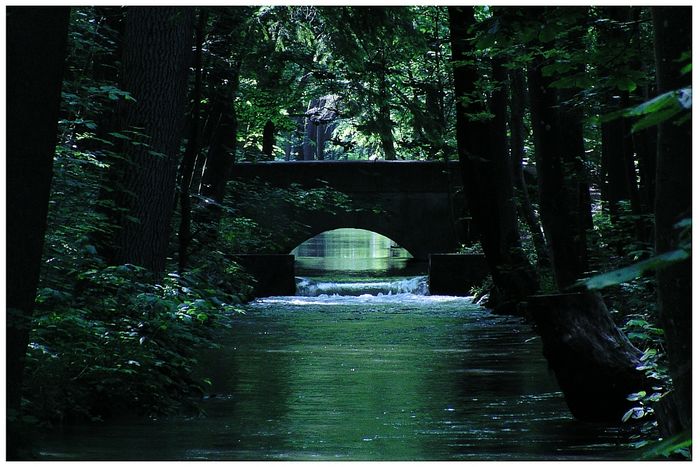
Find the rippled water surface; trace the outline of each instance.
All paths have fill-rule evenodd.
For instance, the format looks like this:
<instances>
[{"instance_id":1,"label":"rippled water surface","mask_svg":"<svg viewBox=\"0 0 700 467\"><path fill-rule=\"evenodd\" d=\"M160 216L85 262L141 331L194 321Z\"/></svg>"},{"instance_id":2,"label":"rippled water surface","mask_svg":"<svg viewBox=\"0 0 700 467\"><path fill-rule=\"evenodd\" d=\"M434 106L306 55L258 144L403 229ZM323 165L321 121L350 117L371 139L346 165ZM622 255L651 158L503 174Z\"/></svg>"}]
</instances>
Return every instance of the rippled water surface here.
<instances>
[{"instance_id":1,"label":"rippled water surface","mask_svg":"<svg viewBox=\"0 0 700 467\"><path fill-rule=\"evenodd\" d=\"M221 339L222 348L203 357L202 374L212 378L214 395L203 402L206 417L186 417L74 427L44 439L40 450L44 459L381 460L455 460L620 459L635 453L624 445L627 437L617 428L574 421L542 356L539 339L518 318L494 316L464 298L422 295L387 291L378 295L357 292L351 295L323 294L316 296L272 297L252 302Z\"/></svg>"}]
</instances>

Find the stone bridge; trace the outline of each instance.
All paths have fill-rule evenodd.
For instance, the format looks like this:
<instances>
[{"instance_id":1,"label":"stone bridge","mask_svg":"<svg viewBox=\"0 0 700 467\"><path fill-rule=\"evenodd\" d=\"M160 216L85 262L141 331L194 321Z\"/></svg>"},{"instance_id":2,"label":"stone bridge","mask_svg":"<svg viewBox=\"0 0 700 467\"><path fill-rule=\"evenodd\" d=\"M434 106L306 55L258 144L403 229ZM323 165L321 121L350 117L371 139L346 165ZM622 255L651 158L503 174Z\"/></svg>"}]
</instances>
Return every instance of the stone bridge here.
<instances>
[{"instance_id":1,"label":"stone bridge","mask_svg":"<svg viewBox=\"0 0 700 467\"><path fill-rule=\"evenodd\" d=\"M309 226L309 230L299 238L295 238L278 253L288 253L302 242L322 232L339 228L356 228L370 230L388 237L410 252L416 261L427 261L429 254L452 252L463 240L464 227L459 222L464 216L464 201L458 162L426 161L296 161L283 162L237 163L234 167L233 179L249 180L256 177L274 186L283 187L295 183L307 188L319 187L324 184L348 195L353 201L353 205L365 208L336 214L314 214L308 218L298 220Z\"/></svg>"}]
</instances>

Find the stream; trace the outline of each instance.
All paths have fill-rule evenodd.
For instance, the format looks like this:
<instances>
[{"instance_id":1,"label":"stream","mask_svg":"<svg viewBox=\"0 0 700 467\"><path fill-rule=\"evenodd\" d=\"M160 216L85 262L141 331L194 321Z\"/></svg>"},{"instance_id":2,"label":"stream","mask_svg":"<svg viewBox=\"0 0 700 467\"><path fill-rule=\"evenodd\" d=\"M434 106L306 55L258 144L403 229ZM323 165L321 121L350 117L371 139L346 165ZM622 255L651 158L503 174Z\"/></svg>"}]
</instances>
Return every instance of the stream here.
<instances>
[{"instance_id":1,"label":"stream","mask_svg":"<svg viewBox=\"0 0 700 467\"><path fill-rule=\"evenodd\" d=\"M542 354L540 340L520 318L494 315L473 303L469 297L429 296L424 276L385 276L350 274L340 280L336 272L298 278L298 295L261 298L245 306L245 314L235 317L233 327L220 337L221 348L201 356L203 374L212 380L211 396L201 402L206 415L143 420L133 419L67 427L40 440L41 460L538 460L617 460L635 457L625 428L574 421Z\"/></svg>"}]
</instances>

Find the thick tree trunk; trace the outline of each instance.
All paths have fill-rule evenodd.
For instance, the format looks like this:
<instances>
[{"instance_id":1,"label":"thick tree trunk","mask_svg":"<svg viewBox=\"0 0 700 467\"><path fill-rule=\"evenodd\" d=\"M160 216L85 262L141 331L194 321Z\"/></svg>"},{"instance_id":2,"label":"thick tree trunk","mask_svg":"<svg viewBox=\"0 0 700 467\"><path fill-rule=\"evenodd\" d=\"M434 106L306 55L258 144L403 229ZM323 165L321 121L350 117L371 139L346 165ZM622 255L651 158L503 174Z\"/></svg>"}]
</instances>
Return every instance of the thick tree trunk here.
<instances>
[{"instance_id":1,"label":"thick tree trunk","mask_svg":"<svg viewBox=\"0 0 700 467\"><path fill-rule=\"evenodd\" d=\"M624 201L629 203L631 213L637 216L635 236L642 241L645 237L640 217L642 213L634 157L634 144L628 119L621 117L601 124L601 192L605 205L614 223L619 223L621 214L619 203ZM631 7L612 6L603 8L611 22L600 25L599 37L600 47L609 52L611 56L632 46L632 36L621 26L631 20ZM629 92L611 89L603 93L603 105L606 112L614 112L631 106ZM601 77L606 77L617 73L616 68L622 64L619 60L614 60L607 66L603 66L600 70ZM618 253L623 254L623 244L617 244ZM631 61L626 65L635 68L635 63Z\"/></svg>"},{"instance_id":2,"label":"thick tree trunk","mask_svg":"<svg viewBox=\"0 0 700 467\"><path fill-rule=\"evenodd\" d=\"M125 104L121 114L123 123L121 127L139 146L127 141L123 146L124 160L119 160L110 167L108 183L114 188L116 209L110 213L118 228L115 234L113 249L107 256L112 264L130 263L142 266L158 275L164 271L171 226L180 140L182 132L187 91L187 75L191 51L192 9L163 7L129 7L127 13L123 65L123 88L131 94L136 101Z\"/></svg>"},{"instance_id":3,"label":"thick tree trunk","mask_svg":"<svg viewBox=\"0 0 700 467\"><path fill-rule=\"evenodd\" d=\"M692 326L691 309L692 299L691 276L691 259L657 270L659 312L664 330L670 373L673 380L677 410L684 429L690 429L692 419L691 392L692 372L691 335ZM676 248L678 243L678 232L674 225L682 219L691 216L692 181L691 150L691 121L679 126L670 120L658 125L658 142L655 215L656 225L656 253L662 253ZM655 49L658 92L661 93L691 85L691 74L681 75L679 71L681 65L676 61L682 53L691 50L691 7L654 7L652 13L655 35Z\"/></svg>"},{"instance_id":4,"label":"thick tree trunk","mask_svg":"<svg viewBox=\"0 0 700 467\"><path fill-rule=\"evenodd\" d=\"M7 129L6 246L6 354L7 460L17 460L21 441L18 429L25 358L41 263L56 141L60 99L70 8L64 7L11 7L6 7L7 43L6 49L7 81Z\"/></svg>"},{"instance_id":5,"label":"thick tree trunk","mask_svg":"<svg viewBox=\"0 0 700 467\"><path fill-rule=\"evenodd\" d=\"M537 257L538 268L547 268L550 264L549 254L540 223L536 216L529 194L524 175L523 169L525 130L524 121L526 94L526 86L524 73L520 68L510 71L511 98L510 103L511 166L515 192L516 203L522 217L525 221L532 237Z\"/></svg>"},{"instance_id":6,"label":"thick tree trunk","mask_svg":"<svg viewBox=\"0 0 700 467\"><path fill-rule=\"evenodd\" d=\"M540 215L551 254L556 282L561 291L575 282L587 269L586 239L585 232L590 216L590 201L586 182L582 178L579 158L582 154L582 133L580 125L580 116L570 109L559 111L561 102L555 90L549 87L551 78L544 79L541 69L545 62L542 55L536 55L528 67L528 78L531 113L540 198Z\"/></svg>"},{"instance_id":7,"label":"thick tree trunk","mask_svg":"<svg viewBox=\"0 0 700 467\"><path fill-rule=\"evenodd\" d=\"M589 175L585 168L585 147L583 125L583 113L580 107L572 103L576 98L577 89L561 89L560 105L558 110L560 129L558 136L564 174L564 190L569 196L570 206L573 210L573 225L569 226L574 236L572 245L577 249L573 252L578 259L580 271L588 270L587 233L587 229L593 227L592 220L592 211L589 184ZM574 43L582 43L583 39L578 36L574 38ZM578 71L584 73L583 67Z\"/></svg>"},{"instance_id":8,"label":"thick tree trunk","mask_svg":"<svg viewBox=\"0 0 700 467\"><path fill-rule=\"evenodd\" d=\"M533 293L537 288L534 271L522 251L517 225L517 219L512 197L512 184L506 151L493 147L493 138L507 139L505 133L497 132L491 121L469 119L469 115L476 115L484 111L481 101L474 98L479 75L474 65L467 65L473 58L469 55L468 42L470 26L475 23L472 7L448 7L449 16L455 91L457 142L462 175L471 214L479 230L481 243L494 281L493 304L518 300ZM496 100L505 98L497 93ZM499 128L503 131L503 123Z\"/></svg>"},{"instance_id":9,"label":"thick tree trunk","mask_svg":"<svg viewBox=\"0 0 700 467\"><path fill-rule=\"evenodd\" d=\"M629 394L643 390L650 391L655 382L647 379L642 371L637 370L642 352L633 346L628 339L615 325L599 293L578 293L576 294L546 295L529 297L527 303L527 311L535 323L535 329L542 339L544 355L555 375L572 413L577 419L585 421L597 421L620 422L622 415L633 406L626 398Z\"/></svg>"}]
</instances>

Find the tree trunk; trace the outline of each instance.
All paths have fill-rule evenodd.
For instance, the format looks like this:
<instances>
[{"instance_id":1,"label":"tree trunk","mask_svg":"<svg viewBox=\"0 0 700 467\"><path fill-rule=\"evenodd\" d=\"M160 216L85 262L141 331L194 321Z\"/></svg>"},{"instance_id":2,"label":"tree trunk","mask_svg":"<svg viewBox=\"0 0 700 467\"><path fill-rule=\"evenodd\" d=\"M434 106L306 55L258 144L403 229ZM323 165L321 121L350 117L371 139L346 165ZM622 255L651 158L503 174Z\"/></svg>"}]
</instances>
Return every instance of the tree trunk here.
<instances>
[{"instance_id":1,"label":"tree trunk","mask_svg":"<svg viewBox=\"0 0 700 467\"><path fill-rule=\"evenodd\" d=\"M585 148L583 126L583 113L579 105L572 102L577 98L577 89L562 89L561 93L560 104L558 109L560 129L558 136L564 174L564 190L568 196L572 213L573 224L569 226L573 235L574 252L579 262L579 272L587 271L588 267L587 236L587 228L593 228L591 202L589 187L589 175L585 168ZM574 43L578 44L583 42L583 37L575 36ZM583 66L577 71L584 73Z\"/></svg>"},{"instance_id":2,"label":"tree trunk","mask_svg":"<svg viewBox=\"0 0 700 467\"><path fill-rule=\"evenodd\" d=\"M267 160L274 160L273 151L275 139L275 125L271 120L267 120L263 130L262 147L262 153L266 156Z\"/></svg>"},{"instance_id":3,"label":"tree trunk","mask_svg":"<svg viewBox=\"0 0 700 467\"><path fill-rule=\"evenodd\" d=\"M393 134L393 125L391 118L387 85L385 63L382 63L382 71L380 75L379 90L379 109L377 117L377 129L381 142L385 160L397 160Z\"/></svg>"},{"instance_id":4,"label":"tree trunk","mask_svg":"<svg viewBox=\"0 0 700 467\"><path fill-rule=\"evenodd\" d=\"M302 146L303 156L303 160L315 160L316 150L315 148L316 144L318 127L312 119L312 115L308 113L311 109L318 108L320 104L318 99L312 99L309 103L307 110L307 115Z\"/></svg>"},{"instance_id":5,"label":"tree trunk","mask_svg":"<svg viewBox=\"0 0 700 467\"><path fill-rule=\"evenodd\" d=\"M125 7L103 6L105 7L95 7L95 14L100 20L99 30L101 34L112 38L115 46L98 50L94 55L92 66L94 79L100 84L118 86L120 79L120 63L123 52L123 45L125 22ZM102 105L101 112L95 116L96 129L95 134L99 138L94 140L89 139L82 144L87 150L94 149L99 155L102 143L97 139L114 140L109 133L116 130L118 125L118 107L117 102L110 101Z\"/></svg>"},{"instance_id":6,"label":"tree trunk","mask_svg":"<svg viewBox=\"0 0 700 467\"><path fill-rule=\"evenodd\" d=\"M634 151L637 155L639 176L639 191L641 211L644 213L652 213L654 208L656 186L656 161L657 133L656 128L648 128L632 134L633 139ZM644 100L649 100L652 96L648 92ZM649 240L653 234L645 235L645 240Z\"/></svg>"},{"instance_id":7,"label":"tree trunk","mask_svg":"<svg viewBox=\"0 0 700 467\"><path fill-rule=\"evenodd\" d=\"M6 382L7 434L6 443L8 460L18 460L20 446L19 419L25 358L40 269L53 167L70 8L66 7L10 7L6 8L7 117L7 133L6 244Z\"/></svg>"},{"instance_id":8,"label":"tree trunk","mask_svg":"<svg viewBox=\"0 0 700 467\"><path fill-rule=\"evenodd\" d=\"M214 104L214 114L219 116L219 120L216 124L210 144L203 171L200 194L213 200L217 203L222 203L225 195L226 182L228 181L235 159L235 150L238 124L231 98L231 102L225 99Z\"/></svg>"},{"instance_id":9,"label":"tree trunk","mask_svg":"<svg viewBox=\"0 0 700 467\"><path fill-rule=\"evenodd\" d=\"M543 233L530 198L523 171L525 130L524 121L526 94L526 86L524 73L520 68L510 71L511 97L510 103L511 165L517 206L521 216L525 221L532 237L537 257L538 268L547 268L550 264L549 254Z\"/></svg>"},{"instance_id":10,"label":"tree trunk","mask_svg":"<svg viewBox=\"0 0 700 467\"><path fill-rule=\"evenodd\" d=\"M195 80L192 95L191 127L190 134L181 165L180 192L180 211L181 217L178 237L179 244L178 269L181 275L186 268L188 256L188 250L191 239L191 208L190 185L192 180L194 168L200 146L199 138L202 85L202 47L204 39L204 32L208 15L206 10L200 10L196 33L195 68Z\"/></svg>"},{"instance_id":11,"label":"tree trunk","mask_svg":"<svg viewBox=\"0 0 700 467\"><path fill-rule=\"evenodd\" d=\"M133 96L136 102L125 103L121 113L123 131L132 139L123 145L124 160L118 160L110 167L108 183L114 188L116 208L111 214L117 228L112 251L107 252L108 260L114 264L130 263L142 266L158 275L164 271L170 232L178 162L179 145L183 127L187 88L187 75L191 50L192 9L163 7L129 7L127 13L123 65L123 88Z\"/></svg>"},{"instance_id":12,"label":"tree trunk","mask_svg":"<svg viewBox=\"0 0 700 467\"><path fill-rule=\"evenodd\" d=\"M692 420L691 391L692 372L691 333L692 326L691 317L692 292L691 283L691 259L657 270L659 312L664 330L670 372L674 386L676 406L684 429L690 429ZM678 231L673 226L682 219L691 216L692 183L691 148L691 121L679 126L672 119L658 125L658 141L655 214L656 226L656 252L661 253L675 249L678 244ZM655 49L658 93L662 93L691 85L691 74L681 75L679 70L682 65L676 61L682 53L691 50L691 7L653 7L652 13L655 35Z\"/></svg>"},{"instance_id":13,"label":"tree trunk","mask_svg":"<svg viewBox=\"0 0 700 467\"><path fill-rule=\"evenodd\" d=\"M557 287L562 290L575 282L587 269L585 225L590 217L590 208L588 190L580 172L580 159L583 144L580 117L574 109L559 110L561 102L555 90L550 87L551 78L543 78L541 69L545 64L545 58L539 53L528 66L528 78L531 113L540 199L540 215L551 254ZM537 15L539 9L530 8L533 17L540 20Z\"/></svg>"},{"instance_id":14,"label":"tree trunk","mask_svg":"<svg viewBox=\"0 0 700 467\"><path fill-rule=\"evenodd\" d=\"M378 130L381 142L382 149L384 153L384 158L387 160L395 160L397 159L392 128L393 126L390 115L390 109L388 104L381 104L378 117Z\"/></svg>"},{"instance_id":15,"label":"tree trunk","mask_svg":"<svg viewBox=\"0 0 700 467\"><path fill-rule=\"evenodd\" d=\"M643 390L650 392L654 382L646 378L644 373L636 369L640 364L642 352L633 346L628 339L615 325L604 302L599 293L578 293L576 294L544 295L529 297L527 303L527 311L535 323L535 330L542 337L544 355L555 375L573 415L579 420L592 421L620 422L623 414L634 405L626 399L629 394Z\"/></svg>"},{"instance_id":16,"label":"tree trunk","mask_svg":"<svg viewBox=\"0 0 700 467\"><path fill-rule=\"evenodd\" d=\"M623 118L601 123L601 194L603 199L607 204L607 208L615 221L619 220L619 208L618 203L630 200L630 189L627 178L625 161L626 149L625 133L629 128ZM612 101L612 92L607 92L608 101Z\"/></svg>"},{"instance_id":17,"label":"tree trunk","mask_svg":"<svg viewBox=\"0 0 700 467\"><path fill-rule=\"evenodd\" d=\"M304 117L295 117L296 125L294 133L294 142L292 150L293 150L295 160L304 160L304 153L305 147L304 143L305 139L305 130Z\"/></svg>"},{"instance_id":18,"label":"tree trunk","mask_svg":"<svg viewBox=\"0 0 700 467\"><path fill-rule=\"evenodd\" d=\"M534 271L522 251L517 225L517 219L512 197L512 185L506 151L493 146L494 138L506 139L502 122L497 130L492 122L481 120L471 120L468 116L480 114L485 110L480 100L474 99L479 74L475 66L468 64L471 59L467 44L471 27L475 22L472 7L448 7L455 91L457 143L464 186L466 190L470 211L480 233L480 239L494 283L492 298L493 304L517 300L533 293L537 288ZM506 102L501 90L494 95L494 100Z\"/></svg>"},{"instance_id":19,"label":"tree trunk","mask_svg":"<svg viewBox=\"0 0 700 467\"><path fill-rule=\"evenodd\" d=\"M634 194L637 190L636 183L636 176L631 176L634 171L634 165L629 123L623 118L618 118L614 120L602 123L601 128L602 153L601 158L601 193L614 222L618 221L619 215L618 203L622 201L633 202L638 207ZM601 25L599 33L600 47L611 51L611 55L618 50L622 50L631 46L629 37L619 25L628 20L629 8L617 6L611 6L602 8L607 17L614 21ZM629 107L629 92L615 89L610 89L603 94L603 104L607 112L611 112ZM620 65L619 61L614 61L608 66L602 67L600 71L603 76L608 76L615 72L614 67Z\"/></svg>"},{"instance_id":20,"label":"tree trunk","mask_svg":"<svg viewBox=\"0 0 700 467\"><path fill-rule=\"evenodd\" d=\"M209 86L211 90L210 100L212 104L210 116L210 123L212 132L203 172L199 193L219 204L223 202L226 190L226 184L230 176L235 160L235 154L238 126L238 122L234 104L234 96L238 89L240 78L241 56L235 60L231 59L234 49L238 44L232 42L229 36L232 28L241 27L241 20L240 13L222 12L214 24L210 35L213 39L209 45L210 53L215 61L210 67L210 75ZM213 215L215 220L217 210L214 206Z\"/></svg>"},{"instance_id":21,"label":"tree trunk","mask_svg":"<svg viewBox=\"0 0 700 467\"><path fill-rule=\"evenodd\" d=\"M641 212L645 214L653 213L655 193L656 151L656 127L652 127L631 134L633 150L637 157L639 178L638 188ZM631 47L633 51L633 57L641 57L644 53L640 28L640 18L643 7L630 7L629 18L632 24L632 32ZM639 103L652 99L655 87L652 83L645 86L638 86L634 93L634 103ZM642 70L643 66L638 58L633 58L632 68ZM645 232L644 241L653 241L653 232Z\"/></svg>"}]
</instances>

